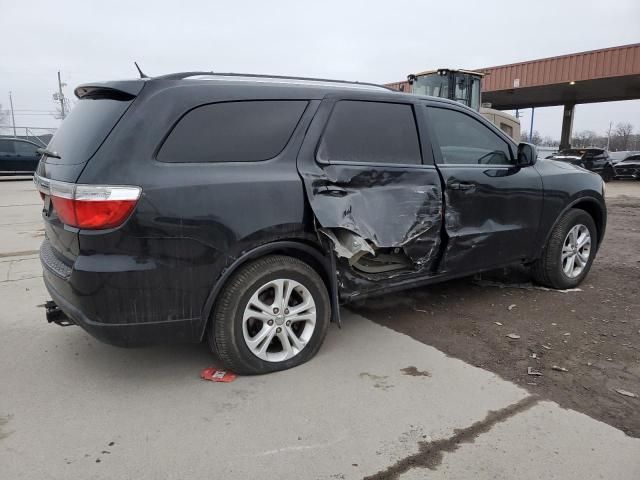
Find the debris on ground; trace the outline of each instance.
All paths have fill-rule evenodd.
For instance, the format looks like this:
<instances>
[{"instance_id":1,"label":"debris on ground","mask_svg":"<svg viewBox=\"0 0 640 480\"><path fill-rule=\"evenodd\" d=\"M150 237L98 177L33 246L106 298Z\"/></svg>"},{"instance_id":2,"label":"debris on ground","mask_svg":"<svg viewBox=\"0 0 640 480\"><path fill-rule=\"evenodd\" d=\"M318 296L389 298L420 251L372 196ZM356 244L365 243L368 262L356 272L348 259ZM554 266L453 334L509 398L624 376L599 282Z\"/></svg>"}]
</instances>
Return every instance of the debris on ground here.
<instances>
[{"instance_id":1,"label":"debris on ground","mask_svg":"<svg viewBox=\"0 0 640 480\"><path fill-rule=\"evenodd\" d=\"M503 326L504 325L500 322L496 322L498 321L494 322L495 324L499 326Z\"/></svg>"},{"instance_id":2,"label":"debris on ground","mask_svg":"<svg viewBox=\"0 0 640 480\"><path fill-rule=\"evenodd\" d=\"M638 398L638 395L632 392L627 391L622 389L616 389L615 391L621 395L633 398Z\"/></svg>"},{"instance_id":3,"label":"debris on ground","mask_svg":"<svg viewBox=\"0 0 640 480\"><path fill-rule=\"evenodd\" d=\"M531 356L531 358L535 359L538 358L536 353L532 353Z\"/></svg>"},{"instance_id":4,"label":"debris on ground","mask_svg":"<svg viewBox=\"0 0 640 480\"><path fill-rule=\"evenodd\" d=\"M570 336L572 334L570 332L566 332L562 335L566 336Z\"/></svg>"},{"instance_id":5,"label":"debris on ground","mask_svg":"<svg viewBox=\"0 0 640 480\"><path fill-rule=\"evenodd\" d=\"M429 377L431 376L430 372L426 370L419 370L414 366L407 366L409 367L402 368L401 371L404 375Z\"/></svg>"},{"instance_id":6,"label":"debris on ground","mask_svg":"<svg viewBox=\"0 0 640 480\"><path fill-rule=\"evenodd\" d=\"M233 373L228 371L218 369L214 367L204 368L200 374L200 377L204 380L212 381L214 382L229 383L235 380L237 376Z\"/></svg>"},{"instance_id":7,"label":"debris on ground","mask_svg":"<svg viewBox=\"0 0 640 480\"><path fill-rule=\"evenodd\" d=\"M541 344L542 347L547 350L551 350L552 348L551 346L543 344Z\"/></svg>"},{"instance_id":8,"label":"debris on ground","mask_svg":"<svg viewBox=\"0 0 640 480\"><path fill-rule=\"evenodd\" d=\"M511 339L520 339L520 335L514 333L510 333L505 336Z\"/></svg>"},{"instance_id":9,"label":"debris on ground","mask_svg":"<svg viewBox=\"0 0 640 480\"><path fill-rule=\"evenodd\" d=\"M542 373L538 371L533 369L532 367L528 367L527 369L527 373L528 375L537 376L542 376Z\"/></svg>"},{"instance_id":10,"label":"debris on ground","mask_svg":"<svg viewBox=\"0 0 640 480\"><path fill-rule=\"evenodd\" d=\"M508 309L509 311L513 310L516 306L516 304L512 304L508 306Z\"/></svg>"},{"instance_id":11,"label":"debris on ground","mask_svg":"<svg viewBox=\"0 0 640 480\"><path fill-rule=\"evenodd\" d=\"M505 283L493 281L485 280L475 280L473 283L478 286L483 287L511 288L529 290L538 290L552 292L570 293L571 292L581 292L584 291L580 288L575 288L560 290L545 287L536 285L532 283Z\"/></svg>"},{"instance_id":12,"label":"debris on ground","mask_svg":"<svg viewBox=\"0 0 640 480\"><path fill-rule=\"evenodd\" d=\"M555 365L554 364L551 368L556 371L567 372L568 372L568 369L566 368Z\"/></svg>"}]
</instances>

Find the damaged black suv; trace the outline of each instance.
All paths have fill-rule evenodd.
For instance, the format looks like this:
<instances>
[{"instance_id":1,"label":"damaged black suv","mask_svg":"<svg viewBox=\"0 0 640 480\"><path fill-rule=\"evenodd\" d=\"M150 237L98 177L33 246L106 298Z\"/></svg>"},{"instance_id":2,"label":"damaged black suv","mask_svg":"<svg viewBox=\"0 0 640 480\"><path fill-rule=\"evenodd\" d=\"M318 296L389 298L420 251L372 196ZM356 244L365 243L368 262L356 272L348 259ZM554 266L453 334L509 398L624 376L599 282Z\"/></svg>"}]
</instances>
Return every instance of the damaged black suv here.
<instances>
[{"instance_id":1,"label":"damaged black suv","mask_svg":"<svg viewBox=\"0 0 640 480\"><path fill-rule=\"evenodd\" d=\"M536 281L560 290L578 285L586 276L605 233L606 216L602 178L568 163L538 159L534 146L517 144L474 111L448 100L398 93L376 85L335 81L233 74L185 73L146 79L86 84L75 89L79 101L43 153L34 179L44 201L43 216L47 235L40 249L45 284L53 299L47 309L49 321L77 324L100 340L121 346L170 341L207 342L228 368L247 375L291 368L310 359L319 349L331 321L340 322L340 303L449 279L516 263L529 264Z\"/></svg>"}]
</instances>

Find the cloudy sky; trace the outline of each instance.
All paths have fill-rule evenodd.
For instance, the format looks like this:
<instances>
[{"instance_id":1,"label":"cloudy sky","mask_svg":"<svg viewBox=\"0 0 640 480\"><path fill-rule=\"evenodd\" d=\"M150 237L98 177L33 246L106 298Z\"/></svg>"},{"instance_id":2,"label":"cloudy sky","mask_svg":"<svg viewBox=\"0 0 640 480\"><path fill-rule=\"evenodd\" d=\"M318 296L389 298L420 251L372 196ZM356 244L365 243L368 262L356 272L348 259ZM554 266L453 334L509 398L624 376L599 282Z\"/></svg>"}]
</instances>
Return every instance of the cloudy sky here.
<instances>
[{"instance_id":1,"label":"cloudy sky","mask_svg":"<svg viewBox=\"0 0 640 480\"><path fill-rule=\"evenodd\" d=\"M133 77L135 59L150 76L189 69L299 75L386 83L404 79L408 73L439 67L477 68L632 43L640 41L640 0L627 0L433 1L276 1L156 0L144 2L126 1L82 1L0 0L0 30L3 42L0 52L0 105L8 109L8 92L12 90L17 125L55 127L59 122L47 113L55 109L51 95L57 88L57 71L61 69L68 96L79 82ZM630 121L640 132L640 100L577 106L573 131L589 129L604 133L610 122ZM534 129L545 135L560 137L561 106L536 110ZM522 128L528 130L529 114L526 110Z\"/></svg>"}]
</instances>

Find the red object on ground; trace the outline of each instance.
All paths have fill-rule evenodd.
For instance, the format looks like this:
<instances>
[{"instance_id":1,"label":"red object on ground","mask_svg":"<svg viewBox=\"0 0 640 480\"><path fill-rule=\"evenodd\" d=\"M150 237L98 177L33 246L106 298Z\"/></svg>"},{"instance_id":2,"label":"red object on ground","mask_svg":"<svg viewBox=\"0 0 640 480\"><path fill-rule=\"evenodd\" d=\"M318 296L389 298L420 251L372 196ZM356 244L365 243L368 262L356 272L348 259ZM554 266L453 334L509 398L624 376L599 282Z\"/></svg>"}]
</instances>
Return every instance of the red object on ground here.
<instances>
[{"instance_id":1,"label":"red object on ground","mask_svg":"<svg viewBox=\"0 0 640 480\"><path fill-rule=\"evenodd\" d=\"M203 380L210 380L208 381L227 383L234 381L236 378L236 374L228 371L218 369L214 367L211 367L203 369L200 375Z\"/></svg>"}]
</instances>

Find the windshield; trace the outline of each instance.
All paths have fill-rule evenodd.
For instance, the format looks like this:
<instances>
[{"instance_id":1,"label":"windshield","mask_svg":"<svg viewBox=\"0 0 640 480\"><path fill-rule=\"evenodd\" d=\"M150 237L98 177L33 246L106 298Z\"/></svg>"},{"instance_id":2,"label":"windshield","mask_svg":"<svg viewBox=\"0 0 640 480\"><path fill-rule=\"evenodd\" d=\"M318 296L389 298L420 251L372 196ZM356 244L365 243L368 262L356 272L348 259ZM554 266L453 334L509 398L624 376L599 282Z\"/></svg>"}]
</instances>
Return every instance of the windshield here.
<instances>
[{"instance_id":1,"label":"windshield","mask_svg":"<svg viewBox=\"0 0 640 480\"><path fill-rule=\"evenodd\" d=\"M419 95L425 95L451 99L479 111L481 99L480 90L481 83L480 79L471 75L463 73L456 73L450 72L444 75L435 72L419 76L414 80L412 92ZM450 94L450 81L454 82L452 94Z\"/></svg>"},{"instance_id":2,"label":"windshield","mask_svg":"<svg viewBox=\"0 0 640 480\"><path fill-rule=\"evenodd\" d=\"M82 98L71 111L51 140L47 149L58 154L60 158L46 157L46 163L68 165L85 163L90 159L107 136L131 103L131 101L126 101L100 98L101 99Z\"/></svg>"},{"instance_id":3,"label":"windshield","mask_svg":"<svg viewBox=\"0 0 640 480\"><path fill-rule=\"evenodd\" d=\"M448 98L448 76L442 76L435 73L417 77L412 87L412 91L414 94L431 96L443 98Z\"/></svg>"}]
</instances>

